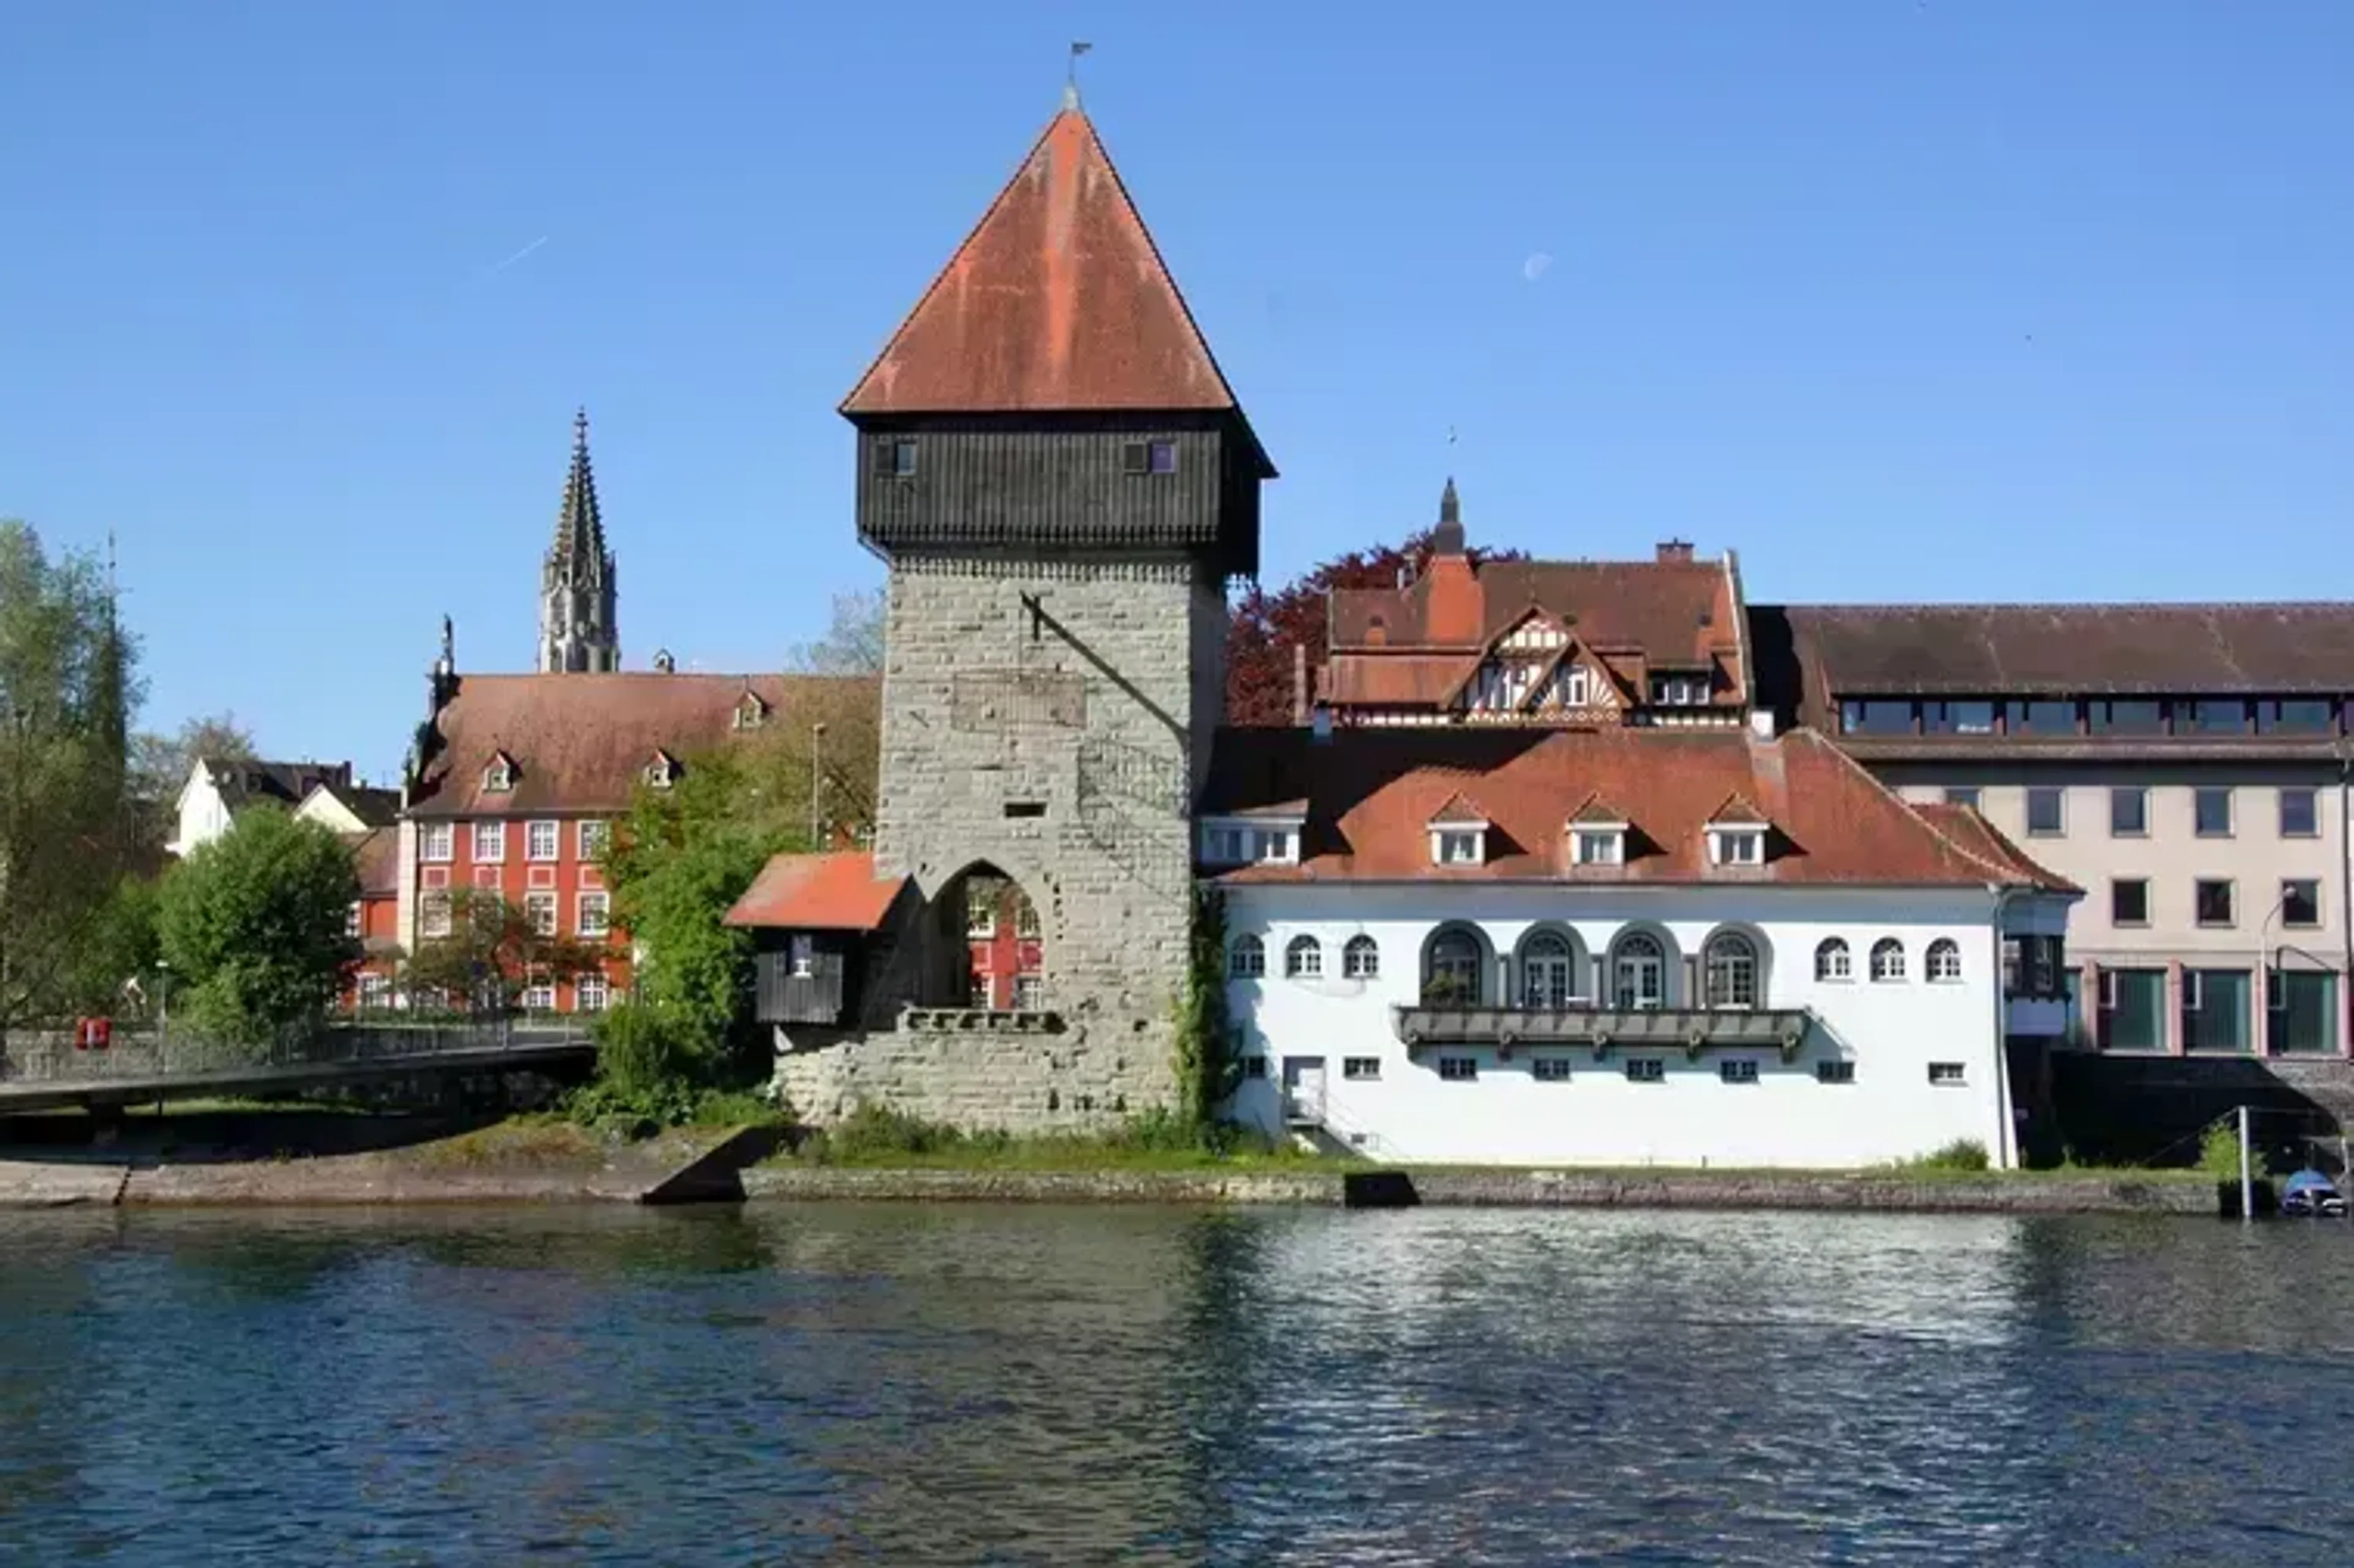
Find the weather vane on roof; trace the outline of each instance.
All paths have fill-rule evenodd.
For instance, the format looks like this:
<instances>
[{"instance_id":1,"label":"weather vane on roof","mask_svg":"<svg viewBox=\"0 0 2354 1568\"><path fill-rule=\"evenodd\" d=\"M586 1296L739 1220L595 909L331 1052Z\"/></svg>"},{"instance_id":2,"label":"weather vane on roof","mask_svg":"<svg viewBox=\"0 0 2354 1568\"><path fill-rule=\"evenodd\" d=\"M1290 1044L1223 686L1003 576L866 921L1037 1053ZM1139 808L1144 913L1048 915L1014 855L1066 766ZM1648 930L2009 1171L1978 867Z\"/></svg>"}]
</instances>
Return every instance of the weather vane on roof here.
<instances>
[{"instance_id":1,"label":"weather vane on roof","mask_svg":"<svg viewBox=\"0 0 2354 1568\"><path fill-rule=\"evenodd\" d=\"M1064 101L1066 109L1076 110L1080 103L1076 71L1078 59L1092 49L1092 43L1085 41L1074 41L1069 44L1066 71L1066 81Z\"/></svg>"}]
</instances>

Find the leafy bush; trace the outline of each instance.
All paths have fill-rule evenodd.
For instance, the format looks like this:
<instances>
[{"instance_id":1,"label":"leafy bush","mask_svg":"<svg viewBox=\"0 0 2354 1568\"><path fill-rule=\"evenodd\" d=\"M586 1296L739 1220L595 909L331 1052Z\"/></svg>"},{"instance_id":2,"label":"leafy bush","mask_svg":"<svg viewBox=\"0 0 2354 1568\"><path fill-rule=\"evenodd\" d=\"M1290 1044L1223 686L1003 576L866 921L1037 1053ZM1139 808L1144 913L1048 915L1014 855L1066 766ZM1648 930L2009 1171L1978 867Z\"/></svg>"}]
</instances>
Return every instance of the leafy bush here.
<instances>
[{"instance_id":1,"label":"leafy bush","mask_svg":"<svg viewBox=\"0 0 2354 1568\"><path fill-rule=\"evenodd\" d=\"M623 1001L603 1014L597 1024L599 1084L624 1096L644 1096L673 1088L687 1094L698 1089L706 1055L680 1020L642 1003Z\"/></svg>"},{"instance_id":2,"label":"leafy bush","mask_svg":"<svg viewBox=\"0 0 2354 1568\"><path fill-rule=\"evenodd\" d=\"M2200 1139L2199 1167L2203 1172L2220 1178L2236 1179L2240 1172L2240 1142L2236 1125L2229 1120L2211 1125Z\"/></svg>"},{"instance_id":3,"label":"leafy bush","mask_svg":"<svg viewBox=\"0 0 2354 1568\"><path fill-rule=\"evenodd\" d=\"M1985 1145L1978 1140L1960 1139L1902 1164L1903 1170L1980 1172L1989 1169L1990 1160Z\"/></svg>"}]
</instances>

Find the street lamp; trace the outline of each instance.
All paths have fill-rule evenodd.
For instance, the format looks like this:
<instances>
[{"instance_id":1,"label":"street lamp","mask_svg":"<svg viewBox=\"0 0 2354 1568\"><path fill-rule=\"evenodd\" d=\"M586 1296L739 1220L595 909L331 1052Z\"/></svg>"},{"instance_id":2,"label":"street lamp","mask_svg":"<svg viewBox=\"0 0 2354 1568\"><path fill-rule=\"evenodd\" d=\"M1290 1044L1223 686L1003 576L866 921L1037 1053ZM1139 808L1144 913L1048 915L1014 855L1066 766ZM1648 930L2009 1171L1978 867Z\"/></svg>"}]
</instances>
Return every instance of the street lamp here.
<instances>
[{"instance_id":1,"label":"street lamp","mask_svg":"<svg viewBox=\"0 0 2354 1568\"><path fill-rule=\"evenodd\" d=\"M168 1044L168 988L170 967L167 961L157 959L158 986L157 1048L159 1056Z\"/></svg>"},{"instance_id":2,"label":"street lamp","mask_svg":"<svg viewBox=\"0 0 2354 1568\"><path fill-rule=\"evenodd\" d=\"M812 725L812 736L811 768L810 836L811 853L821 853L823 846L821 838L822 746L827 727L823 721Z\"/></svg>"}]
</instances>

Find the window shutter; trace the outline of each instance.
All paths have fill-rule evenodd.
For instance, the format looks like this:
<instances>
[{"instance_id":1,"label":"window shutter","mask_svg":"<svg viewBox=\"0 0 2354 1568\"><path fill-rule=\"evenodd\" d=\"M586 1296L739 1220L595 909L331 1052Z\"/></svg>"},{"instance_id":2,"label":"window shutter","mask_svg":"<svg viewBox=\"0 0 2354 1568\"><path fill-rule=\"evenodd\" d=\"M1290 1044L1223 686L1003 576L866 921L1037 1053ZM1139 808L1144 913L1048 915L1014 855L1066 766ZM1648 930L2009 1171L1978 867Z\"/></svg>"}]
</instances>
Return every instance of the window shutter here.
<instances>
[{"instance_id":1,"label":"window shutter","mask_svg":"<svg viewBox=\"0 0 2354 1568\"><path fill-rule=\"evenodd\" d=\"M883 438L875 441L873 448L874 462L874 472L879 477L889 477L895 474L896 441L892 438Z\"/></svg>"},{"instance_id":2,"label":"window shutter","mask_svg":"<svg viewBox=\"0 0 2354 1568\"><path fill-rule=\"evenodd\" d=\"M1138 441L1126 443L1123 451L1123 462L1124 471L1129 474L1141 474L1149 472L1150 454L1149 443Z\"/></svg>"}]
</instances>

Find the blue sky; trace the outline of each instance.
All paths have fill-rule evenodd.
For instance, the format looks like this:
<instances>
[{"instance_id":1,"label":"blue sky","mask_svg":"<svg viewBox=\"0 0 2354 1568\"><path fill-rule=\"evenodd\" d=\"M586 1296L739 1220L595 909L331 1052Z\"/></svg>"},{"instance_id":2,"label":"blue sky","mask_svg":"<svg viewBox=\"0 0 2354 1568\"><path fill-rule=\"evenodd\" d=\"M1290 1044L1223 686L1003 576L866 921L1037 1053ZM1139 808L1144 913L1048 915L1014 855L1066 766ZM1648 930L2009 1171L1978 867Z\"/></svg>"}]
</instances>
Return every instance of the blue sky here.
<instances>
[{"instance_id":1,"label":"blue sky","mask_svg":"<svg viewBox=\"0 0 2354 1568\"><path fill-rule=\"evenodd\" d=\"M2354 598L2348 499L2354 494L2354 6L2338 0L1702 0L1379 8L1229 4L612 5L15 0L0 21L0 509L76 546L118 535L128 615L147 640L151 726L233 708L275 753L345 757L387 775L419 717L440 613L455 616L461 669L528 667L538 560L553 521L576 404L588 405L631 664L665 645L703 669L769 667L824 623L830 593L880 578L852 535L850 433L833 408L1056 106L1067 40L1087 38L1087 103L1284 476L1268 493L1269 575L1421 524L1451 468L1473 537L1563 556L1641 554L1670 534L1739 551L1754 599Z\"/></svg>"}]
</instances>

